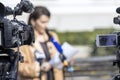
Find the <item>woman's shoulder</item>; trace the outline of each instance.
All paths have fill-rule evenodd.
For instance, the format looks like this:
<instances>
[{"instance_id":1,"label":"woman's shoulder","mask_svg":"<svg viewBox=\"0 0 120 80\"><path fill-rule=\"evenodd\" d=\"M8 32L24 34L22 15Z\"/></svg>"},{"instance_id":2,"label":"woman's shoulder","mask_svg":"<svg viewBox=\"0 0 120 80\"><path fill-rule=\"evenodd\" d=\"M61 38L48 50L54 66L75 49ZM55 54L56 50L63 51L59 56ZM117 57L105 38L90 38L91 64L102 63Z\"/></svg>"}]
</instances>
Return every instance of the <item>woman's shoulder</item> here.
<instances>
[{"instance_id":1,"label":"woman's shoulder","mask_svg":"<svg viewBox=\"0 0 120 80\"><path fill-rule=\"evenodd\" d=\"M51 31L49 31L49 34L55 39L59 42L59 40L58 36L55 32Z\"/></svg>"},{"instance_id":2,"label":"woman's shoulder","mask_svg":"<svg viewBox=\"0 0 120 80\"><path fill-rule=\"evenodd\" d=\"M53 37L58 37L58 35L53 31L49 31L50 35Z\"/></svg>"}]
</instances>

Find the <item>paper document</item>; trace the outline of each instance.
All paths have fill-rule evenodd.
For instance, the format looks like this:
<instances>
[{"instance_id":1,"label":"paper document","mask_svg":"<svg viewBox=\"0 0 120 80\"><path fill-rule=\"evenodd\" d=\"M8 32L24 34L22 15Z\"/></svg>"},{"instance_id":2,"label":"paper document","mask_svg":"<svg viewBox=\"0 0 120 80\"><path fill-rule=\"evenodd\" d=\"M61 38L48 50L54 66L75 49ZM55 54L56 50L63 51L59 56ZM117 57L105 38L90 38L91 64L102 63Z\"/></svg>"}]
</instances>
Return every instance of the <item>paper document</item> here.
<instances>
[{"instance_id":1,"label":"paper document","mask_svg":"<svg viewBox=\"0 0 120 80\"><path fill-rule=\"evenodd\" d=\"M66 42L62 45L63 53L66 57L68 62L69 62L72 57L73 59L73 56L76 56L74 55L78 53L78 50L69 44L69 43ZM64 67L62 65L62 63L59 57L60 53L56 53L54 57L50 60L50 64L54 67L60 68Z\"/></svg>"}]
</instances>

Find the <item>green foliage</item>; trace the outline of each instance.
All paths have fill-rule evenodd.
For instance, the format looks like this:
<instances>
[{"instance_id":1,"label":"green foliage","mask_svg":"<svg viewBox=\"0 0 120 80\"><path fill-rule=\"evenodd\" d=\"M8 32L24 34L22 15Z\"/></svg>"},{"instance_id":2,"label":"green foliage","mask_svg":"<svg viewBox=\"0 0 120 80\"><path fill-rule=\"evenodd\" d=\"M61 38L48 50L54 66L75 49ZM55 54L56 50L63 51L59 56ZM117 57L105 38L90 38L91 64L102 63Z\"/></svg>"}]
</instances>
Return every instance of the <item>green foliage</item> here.
<instances>
[{"instance_id":1,"label":"green foliage","mask_svg":"<svg viewBox=\"0 0 120 80\"><path fill-rule=\"evenodd\" d=\"M96 38L96 35L99 34L107 34L113 32L113 29L97 29L92 32L86 32L88 31L84 32L57 32L58 35L62 44L64 42L66 41L73 45L92 45L94 42Z\"/></svg>"},{"instance_id":2,"label":"green foliage","mask_svg":"<svg viewBox=\"0 0 120 80\"><path fill-rule=\"evenodd\" d=\"M97 48L95 43L96 35L101 34L108 34L113 32L115 30L111 28L109 29L97 29L91 32L85 31L87 32L57 32L58 35L62 44L64 42L66 41L73 45L88 45L92 47L92 50L91 55L94 56L99 56L97 55L101 56L114 54L115 50L115 48Z\"/></svg>"}]
</instances>

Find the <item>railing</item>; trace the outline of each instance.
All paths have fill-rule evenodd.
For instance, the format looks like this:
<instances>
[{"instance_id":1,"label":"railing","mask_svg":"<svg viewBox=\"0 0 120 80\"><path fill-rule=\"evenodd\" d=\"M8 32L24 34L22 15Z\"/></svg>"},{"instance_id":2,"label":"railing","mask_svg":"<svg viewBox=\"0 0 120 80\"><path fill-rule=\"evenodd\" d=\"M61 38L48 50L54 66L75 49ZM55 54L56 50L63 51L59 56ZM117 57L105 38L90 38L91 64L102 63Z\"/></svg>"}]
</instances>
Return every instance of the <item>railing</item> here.
<instances>
[{"instance_id":1,"label":"railing","mask_svg":"<svg viewBox=\"0 0 120 80\"><path fill-rule=\"evenodd\" d=\"M80 59L76 60L75 61L73 65L75 69L73 73L72 72L72 76L76 77L79 76L88 76L92 77L101 76L113 76L113 74L117 71L117 67L114 67L113 64L114 59L115 61L115 56L108 56L106 57L96 57L84 59ZM71 77L71 73L66 70L65 71L65 76L67 77Z\"/></svg>"}]
</instances>

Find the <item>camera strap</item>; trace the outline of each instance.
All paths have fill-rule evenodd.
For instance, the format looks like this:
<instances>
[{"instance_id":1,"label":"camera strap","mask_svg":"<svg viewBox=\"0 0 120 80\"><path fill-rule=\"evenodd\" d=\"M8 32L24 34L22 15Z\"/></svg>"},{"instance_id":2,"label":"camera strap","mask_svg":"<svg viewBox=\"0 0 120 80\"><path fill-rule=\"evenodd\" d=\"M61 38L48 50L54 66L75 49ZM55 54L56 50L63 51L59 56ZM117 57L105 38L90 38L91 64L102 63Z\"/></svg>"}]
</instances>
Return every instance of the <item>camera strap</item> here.
<instances>
[{"instance_id":1,"label":"camera strap","mask_svg":"<svg viewBox=\"0 0 120 80\"><path fill-rule=\"evenodd\" d=\"M48 61L52 58L50 58L50 54L47 46L47 42L42 43L44 42L40 42L40 43L42 47L46 57L46 61ZM47 80L54 80L54 77L53 68L51 69L47 72Z\"/></svg>"}]
</instances>

